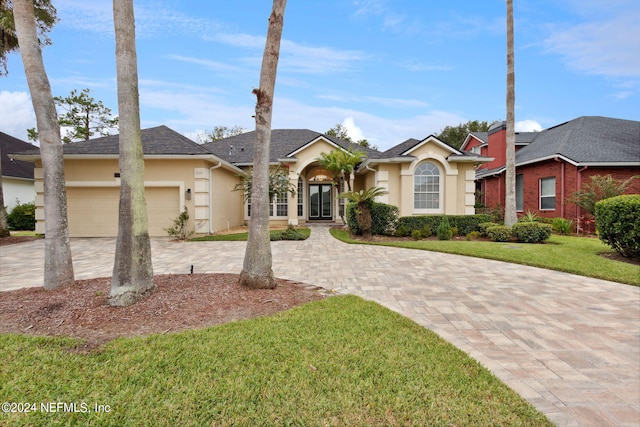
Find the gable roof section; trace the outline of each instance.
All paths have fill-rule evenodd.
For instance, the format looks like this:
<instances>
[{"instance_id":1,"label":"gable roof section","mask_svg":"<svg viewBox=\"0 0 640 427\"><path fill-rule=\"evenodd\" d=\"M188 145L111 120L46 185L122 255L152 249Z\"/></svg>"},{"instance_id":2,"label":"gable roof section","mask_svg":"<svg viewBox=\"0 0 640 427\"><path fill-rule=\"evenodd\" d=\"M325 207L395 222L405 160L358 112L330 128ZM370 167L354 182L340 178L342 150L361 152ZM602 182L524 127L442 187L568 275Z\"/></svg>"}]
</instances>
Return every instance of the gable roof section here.
<instances>
[{"instance_id":1,"label":"gable roof section","mask_svg":"<svg viewBox=\"0 0 640 427\"><path fill-rule=\"evenodd\" d=\"M465 139L465 140L461 146L461 150L466 150L466 147L472 139L479 141L481 146L484 145L488 144L488 132L470 132Z\"/></svg>"},{"instance_id":2,"label":"gable roof section","mask_svg":"<svg viewBox=\"0 0 640 427\"><path fill-rule=\"evenodd\" d=\"M30 150L37 149L37 147L7 134L0 132L0 145L2 176L17 178L34 180L34 164L31 162L15 159L10 154Z\"/></svg>"},{"instance_id":3,"label":"gable roof section","mask_svg":"<svg viewBox=\"0 0 640 427\"><path fill-rule=\"evenodd\" d=\"M627 165L640 165L640 122L596 116L583 116L550 128L538 133L531 143L519 150L516 154L516 165L522 165L545 160L559 156L577 165L612 165L616 164Z\"/></svg>"},{"instance_id":4,"label":"gable roof section","mask_svg":"<svg viewBox=\"0 0 640 427\"><path fill-rule=\"evenodd\" d=\"M381 154L375 150L370 149L327 135L306 129L273 129L271 133L270 152L270 162L276 163L280 160L288 158L295 158L296 153L313 144L322 138L336 146L344 149L361 150L369 157L376 157ZM253 150L256 137L256 131L251 131L245 133L220 140L204 144L203 147L220 157L235 165L248 165L253 163Z\"/></svg>"},{"instance_id":5,"label":"gable roof section","mask_svg":"<svg viewBox=\"0 0 640 427\"><path fill-rule=\"evenodd\" d=\"M141 130L142 147L144 155L210 155L211 153L195 142L165 126L151 128ZM106 137L98 138L86 141L75 142L63 145L64 155L119 155L119 135L112 135Z\"/></svg>"}]
</instances>

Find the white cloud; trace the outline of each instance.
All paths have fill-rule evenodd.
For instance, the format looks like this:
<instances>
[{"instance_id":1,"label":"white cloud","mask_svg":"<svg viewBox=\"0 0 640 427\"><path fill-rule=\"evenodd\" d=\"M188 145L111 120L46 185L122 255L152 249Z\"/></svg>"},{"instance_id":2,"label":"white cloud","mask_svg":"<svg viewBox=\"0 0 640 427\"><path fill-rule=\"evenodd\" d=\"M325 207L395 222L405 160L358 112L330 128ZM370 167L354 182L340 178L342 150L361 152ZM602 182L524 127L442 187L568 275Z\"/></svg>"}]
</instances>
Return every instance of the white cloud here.
<instances>
[{"instance_id":1,"label":"white cloud","mask_svg":"<svg viewBox=\"0 0 640 427\"><path fill-rule=\"evenodd\" d=\"M612 77L640 77L640 50L637 45L640 38L640 8L636 5L629 8L620 8L616 16L592 20L568 27L564 25L552 33L545 41L545 45L549 51L561 55L570 67L584 73Z\"/></svg>"},{"instance_id":2,"label":"white cloud","mask_svg":"<svg viewBox=\"0 0 640 427\"><path fill-rule=\"evenodd\" d=\"M26 129L36 127L36 123L30 96L27 92L16 92L0 91L0 131L28 142Z\"/></svg>"},{"instance_id":3,"label":"white cloud","mask_svg":"<svg viewBox=\"0 0 640 427\"><path fill-rule=\"evenodd\" d=\"M528 119L521 121L517 121L515 124L515 132L538 132L542 130L542 126L537 121Z\"/></svg>"},{"instance_id":4,"label":"white cloud","mask_svg":"<svg viewBox=\"0 0 640 427\"><path fill-rule=\"evenodd\" d=\"M362 129L357 126L353 117L348 117L343 120L342 125L345 127L350 138L355 142L365 139Z\"/></svg>"},{"instance_id":5,"label":"white cloud","mask_svg":"<svg viewBox=\"0 0 640 427\"><path fill-rule=\"evenodd\" d=\"M367 55L363 52L354 50L344 50L327 47L319 47L305 46L289 40L282 40L281 45L281 54L279 66L288 71L300 72L310 74L325 74L335 72L353 71L361 61L367 59Z\"/></svg>"},{"instance_id":6,"label":"white cloud","mask_svg":"<svg viewBox=\"0 0 640 427\"><path fill-rule=\"evenodd\" d=\"M351 118L353 122L371 144L376 145L383 151L409 138L415 138L420 139L439 132L444 127L453 123L463 123L469 119L449 112L434 110L427 111L422 114L392 119L353 109L333 107L320 107L304 104L292 99L276 98L274 107L273 128L306 128L320 132L324 132L347 118Z\"/></svg>"}]
</instances>

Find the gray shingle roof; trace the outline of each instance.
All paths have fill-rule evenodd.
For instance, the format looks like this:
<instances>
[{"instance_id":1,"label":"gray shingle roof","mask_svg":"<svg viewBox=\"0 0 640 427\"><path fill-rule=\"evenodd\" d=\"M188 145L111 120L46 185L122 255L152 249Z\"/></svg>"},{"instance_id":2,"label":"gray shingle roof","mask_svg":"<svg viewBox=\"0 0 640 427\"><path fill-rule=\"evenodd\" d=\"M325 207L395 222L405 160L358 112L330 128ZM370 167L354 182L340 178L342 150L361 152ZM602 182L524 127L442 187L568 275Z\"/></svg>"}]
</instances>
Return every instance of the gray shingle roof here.
<instances>
[{"instance_id":1,"label":"gray shingle roof","mask_svg":"<svg viewBox=\"0 0 640 427\"><path fill-rule=\"evenodd\" d=\"M9 154L30 150L37 149L37 147L31 144L18 139L4 133L0 132L0 145L2 176L30 179L34 179L34 163L20 160L13 159Z\"/></svg>"},{"instance_id":2,"label":"gray shingle roof","mask_svg":"<svg viewBox=\"0 0 640 427\"><path fill-rule=\"evenodd\" d=\"M204 155L211 154L199 144L165 126L159 126L153 128L143 129L141 133L143 152L146 155ZM65 155L70 154L119 154L119 135L112 135L110 136L84 141L65 144L63 148Z\"/></svg>"},{"instance_id":3,"label":"gray shingle roof","mask_svg":"<svg viewBox=\"0 0 640 427\"><path fill-rule=\"evenodd\" d=\"M321 136L330 141L343 148L348 149L364 151L368 157L377 157L381 154L377 151L344 141L334 137L306 129L273 129L271 132L270 155L270 161L275 162L286 157L297 150ZM234 164L247 164L253 162L253 148L256 137L256 131L252 131L206 144L202 146L214 154Z\"/></svg>"},{"instance_id":4,"label":"gray shingle roof","mask_svg":"<svg viewBox=\"0 0 640 427\"><path fill-rule=\"evenodd\" d=\"M474 136L485 144L488 143L488 132L470 132L470 134Z\"/></svg>"},{"instance_id":5,"label":"gray shingle roof","mask_svg":"<svg viewBox=\"0 0 640 427\"><path fill-rule=\"evenodd\" d=\"M154 128L142 129L141 134L144 155L210 155L210 152L197 143L165 126L159 126ZM112 135L85 141L74 142L63 145L63 151L64 155L119 155L119 135ZM20 154L39 154L39 150L21 152Z\"/></svg>"},{"instance_id":6,"label":"gray shingle roof","mask_svg":"<svg viewBox=\"0 0 640 427\"><path fill-rule=\"evenodd\" d=\"M596 116L583 116L537 133L531 143L516 153L516 164L527 163L557 155L561 155L579 163L640 162L640 122Z\"/></svg>"},{"instance_id":7,"label":"gray shingle roof","mask_svg":"<svg viewBox=\"0 0 640 427\"><path fill-rule=\"evenodd\" d=\"M403 153L415 146L419 144L422 141L412 138L411 138L387 150L381 154L380 158L388 158L399 157Z\"/></svg>"}]
</instances>

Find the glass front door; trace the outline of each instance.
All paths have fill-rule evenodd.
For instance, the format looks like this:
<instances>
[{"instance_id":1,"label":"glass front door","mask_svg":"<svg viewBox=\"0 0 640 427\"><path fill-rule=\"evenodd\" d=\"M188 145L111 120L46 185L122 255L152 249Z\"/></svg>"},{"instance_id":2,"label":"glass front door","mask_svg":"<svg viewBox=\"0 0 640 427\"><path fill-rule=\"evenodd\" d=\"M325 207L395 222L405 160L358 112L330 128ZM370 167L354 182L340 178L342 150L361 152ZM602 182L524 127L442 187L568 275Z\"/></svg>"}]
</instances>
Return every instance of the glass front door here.
<instances>
[{"instance_id":1,"label":"glass front door","mask_svg":"<svg viewBox=\"0 0 640 427\"><path fill-rule=\"evenodd\" d=\"M309 184L309 220L332 220L332 184Z\"/></svg>"}]
</instances>

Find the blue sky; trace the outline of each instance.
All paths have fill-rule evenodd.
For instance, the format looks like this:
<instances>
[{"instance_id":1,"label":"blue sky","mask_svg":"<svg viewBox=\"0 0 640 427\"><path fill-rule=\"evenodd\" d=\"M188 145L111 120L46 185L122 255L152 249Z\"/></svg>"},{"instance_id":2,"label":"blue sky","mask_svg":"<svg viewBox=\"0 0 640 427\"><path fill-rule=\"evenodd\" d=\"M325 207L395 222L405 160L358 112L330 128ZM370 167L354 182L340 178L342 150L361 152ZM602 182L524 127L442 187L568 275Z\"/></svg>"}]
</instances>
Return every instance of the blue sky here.
<instances>
[{"instance_id":1,"label":"blue sky","mask_svg":"<svg viewBox=\"0 0 640 427\"><path fill-rule=\"evenodd\" d=\"M383 150L410 138L422 138L467 120L501 120L505 118L506 30L504 0L453 0L445 2L418 0L289 0L286 11L272 128L307 128L323 133L337 123L346 125L354 139L366 138ZM165 125L190 137L218 125L254 128L253 114L255 103L252 88L257 87L271 0L208 1L135 0L142 127ZM516 123L519 130L540 130L586 114L636 120L640 118L640 2L631 0L515 0ZM54 0L60 20L50 35L54 44L44 49L45 64L54 95L66 96L74 89L90 88L93 95L117 114L114 44L111 1ZM9 77L0 77L0 130L26 140L26 128L36 126L19 54L9 56Z\"/></svg>"}]
</instances>

